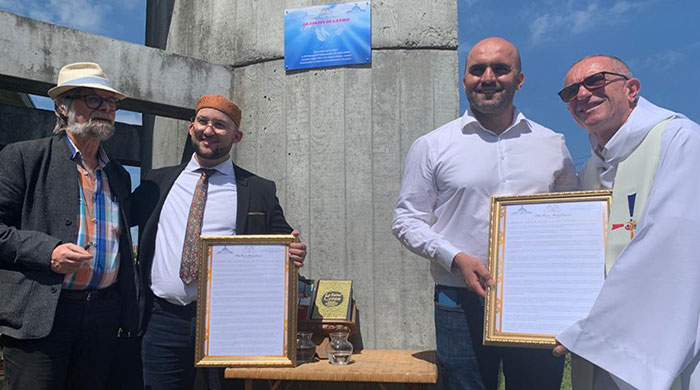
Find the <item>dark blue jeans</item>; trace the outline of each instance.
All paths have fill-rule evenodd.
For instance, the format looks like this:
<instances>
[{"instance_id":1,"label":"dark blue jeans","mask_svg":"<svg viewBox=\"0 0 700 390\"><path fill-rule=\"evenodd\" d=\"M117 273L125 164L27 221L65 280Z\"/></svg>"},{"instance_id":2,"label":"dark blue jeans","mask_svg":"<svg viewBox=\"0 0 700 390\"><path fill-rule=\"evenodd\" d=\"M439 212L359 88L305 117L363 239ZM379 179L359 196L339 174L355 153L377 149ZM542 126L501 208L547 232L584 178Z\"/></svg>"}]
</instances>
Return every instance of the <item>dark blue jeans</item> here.
<instances>
[{"instance_id":1,"label":"dark blue jeans","mask_svg":"<svg viewBox=\"0 0 700 390\"><path fill-rule=\"evenodd\" d=\"M554 358L549 349L535 349L483 346L483 337L484 305L483 299L463 288L450 287L437 285L435 289L435 321L439 383L442 390L497 389L499 367L502 361L507 389L540 390L560 390L564 361L564 357Z\"/></svg>"},{"instance_id":2,"label":"dark blue jeans","mask_svg":"<svg viewBox=\"0 0 700 390\"><path fill-rule=\"evenodd\" d=\"M48 336L38 339L20 340L3 335L1 340L4 347L4 355L7 385L9 390L19 389L48 390L75 389L105 389L115 353L120 312L120 298L117 288L111 288L106 294L91 301L65 298L66 294L61 295L58 302L51 331Z\"/></svg>"},{"instance_id":3,"label":"dark blue jeans","mask_svg":"<svg viewBox=\"0 0 700 390\"><path fill-rule=\"evenodd\" d=\"M155 297L146 330L143 337L142 346L142 355L144 374L144 384L146 390L191 389L195 381L194 352L196 329L196 302L185 306L174 305L160 298ZM208 389L213 390L223 389L223 368L201 369Z\"/></svg>"}]
</instances>

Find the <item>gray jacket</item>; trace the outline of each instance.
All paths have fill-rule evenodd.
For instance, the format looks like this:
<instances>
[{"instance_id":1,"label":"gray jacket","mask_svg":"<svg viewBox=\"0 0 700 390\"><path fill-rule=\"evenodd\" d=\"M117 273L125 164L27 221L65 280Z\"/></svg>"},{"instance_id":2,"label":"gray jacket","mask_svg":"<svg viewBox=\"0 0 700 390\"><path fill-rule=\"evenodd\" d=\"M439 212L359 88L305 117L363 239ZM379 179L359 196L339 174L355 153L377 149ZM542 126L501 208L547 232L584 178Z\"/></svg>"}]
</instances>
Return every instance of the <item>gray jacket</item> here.
<instances>
[{"instance_id":1,"label":"gray jacket","mask_svg":"<svg viewBox=\"0 0 700 390\"><path fill-rule=\"evenodd\" d=\"M64 276L50 270L50 260L53 249L61 243L74 242L78 227L77 219L79 203L78 173L63 135L55 137L9 144L0 153L0 333L19 339L33 339L47 336L51 330ZM130 179L125 169L114 160L110 160L104 170L107 175L111 192L119 202L121 214L120 261L118 285L121 296L121 326L124 331L132 332L137 329L139 320L137 266L132 253L128 224L125 217L129 212Z\"/></svg>"}]
</instances>

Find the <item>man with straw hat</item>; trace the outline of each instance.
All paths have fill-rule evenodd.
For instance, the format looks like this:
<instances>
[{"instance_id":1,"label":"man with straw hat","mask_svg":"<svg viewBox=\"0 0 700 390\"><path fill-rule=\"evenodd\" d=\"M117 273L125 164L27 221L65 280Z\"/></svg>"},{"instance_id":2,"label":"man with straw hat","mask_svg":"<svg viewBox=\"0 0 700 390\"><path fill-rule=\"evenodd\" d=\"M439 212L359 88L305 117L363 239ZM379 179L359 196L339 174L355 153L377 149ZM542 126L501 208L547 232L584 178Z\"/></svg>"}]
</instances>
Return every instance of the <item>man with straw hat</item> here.
<instances>
[{"instance_id":1,"label":"man with straw hat","mask_svg":"<svg viewBox=\"0 0 700 390\"><path fill-rule=\"evenodd\" d=\"M113 87L98 64L85 62L66 65L59 72L58 85L47 92L54 101L57 120L53 137L10 144L0 152L0 331L4 354L7 385L9 389L105 389L119 331L128 333L137 330L139 320L137 278L128 225L125 219L129 208L130 177L123 167L109 157L100 145L113 134L117 102L127 97Z\"/></svg>"}]
</instances>

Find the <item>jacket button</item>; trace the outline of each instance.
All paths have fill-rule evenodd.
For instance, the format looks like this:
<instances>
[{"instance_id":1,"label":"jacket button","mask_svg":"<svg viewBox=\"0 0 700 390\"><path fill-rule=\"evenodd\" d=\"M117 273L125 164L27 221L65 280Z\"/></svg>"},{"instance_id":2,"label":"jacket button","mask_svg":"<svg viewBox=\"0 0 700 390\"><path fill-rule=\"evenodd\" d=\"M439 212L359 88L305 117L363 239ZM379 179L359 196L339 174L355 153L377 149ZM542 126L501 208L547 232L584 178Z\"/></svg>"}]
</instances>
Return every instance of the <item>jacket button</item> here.
<instances>
[{"instance_id":1,"label":"jacket button","mask_svg":"<svg viewBox=\"0 0 700 390\"><path fill-rule=\"evenodd\" d=\"M57 287L53 286L52 286L50 290L52 294L53 293L56 293L58 291Z\"/></svg>"},{"instance_id":2,"label":"jacket button","mask_svg":"<svg viewBox=\"0 0 700 390\"><path fill-rule=\"evenodd\" d=\"M68 226L72 225L72 221L70 220L65 220L65 225Z\"/></svg>"}]
</instances>

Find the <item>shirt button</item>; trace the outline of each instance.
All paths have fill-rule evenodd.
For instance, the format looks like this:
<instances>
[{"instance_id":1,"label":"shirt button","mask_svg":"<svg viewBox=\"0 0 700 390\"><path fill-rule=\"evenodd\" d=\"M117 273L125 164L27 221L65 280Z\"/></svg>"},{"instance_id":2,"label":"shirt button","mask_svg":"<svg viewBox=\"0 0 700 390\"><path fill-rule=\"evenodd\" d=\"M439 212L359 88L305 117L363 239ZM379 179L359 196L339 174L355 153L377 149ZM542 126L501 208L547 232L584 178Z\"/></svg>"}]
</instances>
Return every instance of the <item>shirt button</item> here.
<instances>
[{"instance_id":1,"label":"shirt button","mask_svg":"<svg viewBox=\"0 0 700 390\"><path fill-rule=\"evenodd\" d=\"M64 222L66 226L68 226L72 225L72 221L70 220L65 220L65 222Z\"/></svg>"},{"instance_id":2,"label":"shirt button","mask_svg":"<svg viewBox=\"0 0 700 390\"><path fill-rule=\"evenodd\" d=\"M55 293L59 290L54 286L53 285L50 289L51 293Z\"/></svg>"}]
</instances>

